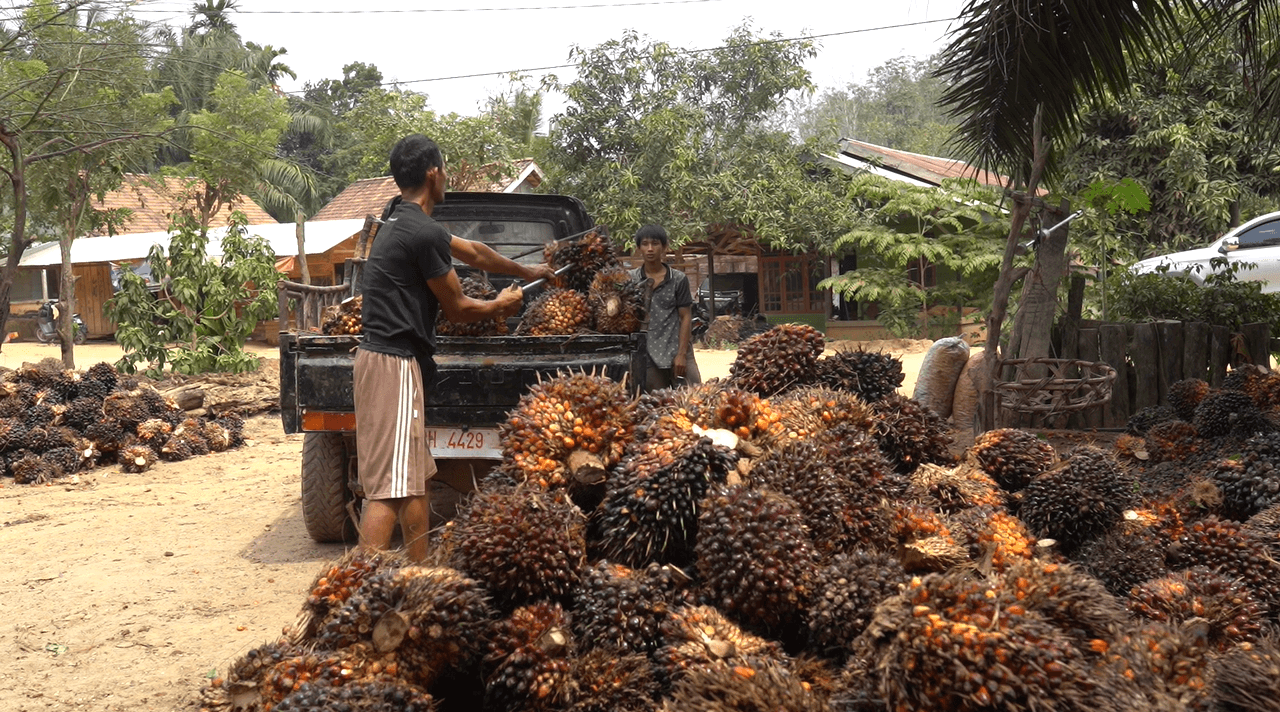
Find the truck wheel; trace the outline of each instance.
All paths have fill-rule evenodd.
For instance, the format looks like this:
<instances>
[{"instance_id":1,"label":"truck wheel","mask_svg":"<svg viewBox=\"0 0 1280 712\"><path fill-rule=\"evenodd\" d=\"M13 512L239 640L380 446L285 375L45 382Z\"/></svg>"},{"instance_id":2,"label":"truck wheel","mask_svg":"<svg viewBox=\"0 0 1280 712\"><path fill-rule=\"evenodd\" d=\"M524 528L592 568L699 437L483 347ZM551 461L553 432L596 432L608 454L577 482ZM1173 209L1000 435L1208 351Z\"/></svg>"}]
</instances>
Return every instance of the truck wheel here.
<instances>
[{"instance_id":1,"label":"truck wheel","mask_svg":"<svg viewBox=\"0 0 1280 712\"><path fill-rule=\"evenodd\" d=\"M302 459L302 504L305 526L312 539L319 543L342 542L354 542L357 537L357 530L347 511L347 503L354 499L347 483L347 453L343 435L339 433L309 432L304 435Z\"/></svg>"}]
</instances>

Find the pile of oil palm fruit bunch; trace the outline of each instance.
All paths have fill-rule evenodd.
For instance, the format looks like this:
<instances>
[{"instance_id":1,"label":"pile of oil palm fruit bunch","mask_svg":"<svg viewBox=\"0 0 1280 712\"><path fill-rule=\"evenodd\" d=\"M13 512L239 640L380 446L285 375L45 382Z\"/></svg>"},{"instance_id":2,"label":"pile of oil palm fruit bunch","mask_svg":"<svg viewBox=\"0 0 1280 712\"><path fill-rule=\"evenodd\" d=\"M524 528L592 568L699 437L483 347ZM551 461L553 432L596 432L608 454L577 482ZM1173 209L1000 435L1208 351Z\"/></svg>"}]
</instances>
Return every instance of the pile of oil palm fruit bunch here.
<instances>
[{"instance_id":1,"label":"pile of oil palm fruit bunch","mask_svg":"<svg viewBox=\"0 0 1280 712\"><path fill-rule=\"evenodd\" d=\"M125 472L136 473L149 469L158 459L177 461L242 445L243 419L233 412L216 419L192 416L150 386L118 373L113 366L103 361L83 371L65 370L60 360L48 358L36 364L26 364L0 377L0 465L15 484L42 484L86 470L115 463Z\"/></svg>"},{"instance_id":2,"label":"pile of oil palm fruit bunch","mask_svg":"<svg viewBox=\"0 0 1280 712\"><path fill-rule=\"evenodd\" d=\"M603 229L596 229L577 239L551 243L544 248L544 260L552 269L569 268L549 289L529 303L524 312L517 335L541 336L564 335L593 331L604 334L629 334L640 330L644 319L643 296L638 286L618 260L613 246Z\"/></svg>"},{"instance_id":3,"label":"pile of oil palm fruit bunch","mask_svg":"<svg viewBox=\"0 0 1280 712\"><path fill-rule=\"evenodd\" d=\"M363 295L361 294L325 308L321 331L326 335L352 335L362 333L362 311Z\"/></svg>"},{"instance_id":4,"label":"pile of oil palm fruit bunch","mask_svg":"<svg viewBox=\"0 0 1280 712\"><path fill-rule=\"evenodd\" d=\"M1113 448L1082 446L1061 453L1032 432L1001 428L954 452L936 414L897 393L902 364L884 353L854 352L826 366L814 335L789 327L743 350L732 379L624 398L618 384L587 374L565 374L534 386L502 425L504 461L485 477L457 518L433 534L431 561L414 566L395 553L353 552L320 571L287 635L233 660L201 694L202 710L256 710L726 711L1087 710L1276 710L1280 694L1280 505L1276 501L1280 437L1269 430L1270 377L1230 382L1263 414L1256 418L1237 395L1226 417L1211 400L1228 392L1180 386L1177 409L1221 435L1187 431L1160 447L1181 457L1157 462L1146 439L1160 436L1157 423ZM1203 391L1195 408L1185 408L1183 392ZM582 452L595 456L591 468L579 468ZM768 398L743 385L768 387Z\"/></svg>"}]
</instances>

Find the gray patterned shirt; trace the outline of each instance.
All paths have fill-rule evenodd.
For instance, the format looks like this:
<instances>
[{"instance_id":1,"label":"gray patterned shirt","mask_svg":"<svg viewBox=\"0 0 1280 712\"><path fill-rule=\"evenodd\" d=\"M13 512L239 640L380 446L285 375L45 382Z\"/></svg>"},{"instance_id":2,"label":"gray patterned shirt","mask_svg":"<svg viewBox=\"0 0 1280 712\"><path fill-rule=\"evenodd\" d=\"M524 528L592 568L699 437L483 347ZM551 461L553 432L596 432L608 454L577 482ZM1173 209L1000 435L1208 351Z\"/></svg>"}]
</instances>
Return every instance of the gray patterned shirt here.
<instances>
[{"instance_id":1,"label":"gray patterned shirt","mask_svg":"<svg viewBox=\"0 0 1280 712\"><path fill-rule=\"evenodd\" d=\"M633 279L640 284L645 296L648 352L655 366L659 368L671 368L680 344L680 332L681 320L679 312L680 307L692 307L691 291L688 278L682 271L666 266L667 277L655 288L652 280L646 278L642 265L630 271Z\"/></svg>"}]
</instances>

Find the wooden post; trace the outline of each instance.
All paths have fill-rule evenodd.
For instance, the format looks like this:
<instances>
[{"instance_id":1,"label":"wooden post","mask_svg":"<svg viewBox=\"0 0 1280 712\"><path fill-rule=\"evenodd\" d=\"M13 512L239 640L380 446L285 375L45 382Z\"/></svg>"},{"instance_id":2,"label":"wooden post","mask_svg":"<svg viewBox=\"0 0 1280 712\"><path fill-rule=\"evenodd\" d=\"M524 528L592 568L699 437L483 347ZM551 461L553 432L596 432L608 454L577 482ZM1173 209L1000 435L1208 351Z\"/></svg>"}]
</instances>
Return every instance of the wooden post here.
<instances>
[{"instance_id":1,"label":"wooden post","mask_svg":"<svg viewBox=\"0 0 1280 712\"><path fill-rule=\"evenodd\" d=\"M1162 321L1157 324L1159 339L1159 405L1168 405L1168 390L1171 385L1182 379L1183 365L1184 336L1181 322L1173 321Z\"/></svg>"},{"instance_id":2,"label":"wooden post","mask_svg":"<svg viewBox=\"0 0 1280 712\"><path fill-rule=\"evenodd\" d=\"M1084 361L1097 362L1101 360L1100 351L1100 330L1096 328L1079 329L1079 358ZM1102 427L1103 415L1101 408L1087 408L1081 411L1085 428L1095 428Z\"/></svg>"},{"instance_id":3,"label":"wooden post","mask_svg":"<svg viewBox=\"0 0 1280 712\"><path fill-rule=\"evenodd\" d=\"M715 277L714 254L715 246L713 237L708 235L708 281L709 303L707 308L708 312L708 328L714 323L716 316L714 275Z\"/></svg>"},{"instance_id":4,"label":"wooden post","mask_svg":"<svg viewBox=\"0 0 1280 712\"><path fill-rule=\"evenodd\" d=\"M353 257L357 259L363 259L367 258L370 240L376 235L376 228L375 217L371 214L367 214L356 244Z\"/></svg>"},{"instance_id":5,"label":"wooden post","mask_svg":"<svg viewBox=\"0 0 1280 712\"><path fill-rule=\"evenodd\" d=\"M1109 428L1125 427L1131 414L1130 405L1128 372L1126 354L1127 338L1125 326L1118 324L1105 324L1099 328L1100 342L1100 360L1113 367L1117 374L1113 383L1111 401L1105 408L1103 414L1103 426Z\"/></svg>"},{"instance_id":6,"label":"wooden post","mask_svg":"<svg viewBox=\"0 0 1280 712\"><path fill-rule=\"evenodd\" d=\"M1184 379L1191 379L1208 380L1209 353L1211 336L1211 330L1210 325L1204 322L1185 322L1184 327L1184 342L1183 375Z\"/></svg>"},{"instance_id":7,"label":"wooden post","mask_svg":"<svg viewBox=\"0 0 1280 712\"><path fill-rule=\"evenodd\" d=\"M1213 325L1211 329L1209 360L1209 382L1212 388L1220 388L1224 381L1227 368L1231 362L1232 349L1231 344L1231 332L1227 326Z\"/></svg>"},{"instance_id":8,"label":"wooden post","mask_svg":"<svg viewBox=\"0 0 1280 712\"><path fill-rule=\"evenodd\" d=\"M300 210L296 215L296 235L299 265L301 278L301 282L306 285L311 285L305 247L305 217Z\"/></svg>"},{"instance_id":9,"label":"wooden post","mask_svg":"<svg viewBox=\"0 0 1280 712\"><path fill-rule=\"evenodd\" d=\"M1251 363L1268 368L1270 367L1270 336L1269 325L1264 322L1242 325L1242 330Z\"/></svg>"},{"instance_id":10,"label":"wooden post","mask_svg":"<svg viewBox=\"0 0 1280 712\"><path fill-rule=\"evenodd\" d=\"M1140 323L1135 325L1133 341L1130 348L1130 356L1135 366L1135 390L1134 407L1135 411L1158 405L1160 398L1159 353L1157 329L1155 323Z\"/></svg>"}]
</instances>

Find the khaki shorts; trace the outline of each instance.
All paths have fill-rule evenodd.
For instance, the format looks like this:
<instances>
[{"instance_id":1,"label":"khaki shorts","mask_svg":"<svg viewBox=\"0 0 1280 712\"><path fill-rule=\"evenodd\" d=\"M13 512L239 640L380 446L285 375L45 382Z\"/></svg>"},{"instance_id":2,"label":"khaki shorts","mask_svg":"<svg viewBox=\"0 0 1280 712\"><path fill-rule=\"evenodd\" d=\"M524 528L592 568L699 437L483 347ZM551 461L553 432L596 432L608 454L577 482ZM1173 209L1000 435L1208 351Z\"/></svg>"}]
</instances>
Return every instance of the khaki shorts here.
<instances>
[{"instance_id":1,"label":"khaki shorts","mask_svg":"<svg viewBox=\"0 0 1280 712\"><path fill-rule=\"evenodd\" d=\"M354 368L354 386L359 480L367 499L391 499L426 495L428 488L427 482L438 470L426 443L424 413L424 394L420 369L417 360L358 348Z\"/></svg>"}]
</instances>

